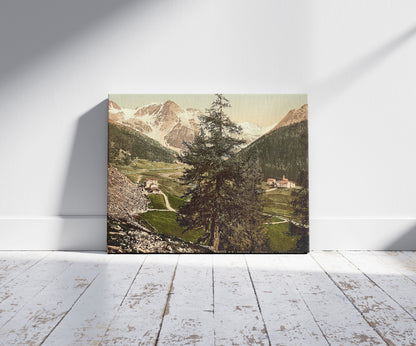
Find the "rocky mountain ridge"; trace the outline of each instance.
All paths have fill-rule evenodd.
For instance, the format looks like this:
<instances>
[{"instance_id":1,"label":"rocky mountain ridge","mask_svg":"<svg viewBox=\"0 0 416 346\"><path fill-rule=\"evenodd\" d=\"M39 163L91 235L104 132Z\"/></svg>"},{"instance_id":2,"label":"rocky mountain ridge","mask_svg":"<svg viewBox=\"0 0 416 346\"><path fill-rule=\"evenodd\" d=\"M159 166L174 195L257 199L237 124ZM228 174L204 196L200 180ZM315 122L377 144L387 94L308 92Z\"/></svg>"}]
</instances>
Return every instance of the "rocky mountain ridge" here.
<instances>
[{"instance_id":1,"label":"rocky mountain ridge","mask_svg":"<svg viewBox=\"0 0 416 346\"><path fill-rule=\"evenodd\" d=\"M304 177L308 175L308 107L305 105L300 108L289 111L287 115L278 123L276 127L240 151L238 154L245 158L257 158L265 178L278 177L287 176L298 185L304 183Z\"/></svg>"},{"instance_id":2,"label":"rocky mountain ridge","mask_svg":"<svg viewBox=\"0 0 416 346\"><path fill-rule=\"evenodd\" d=\"M129 127L156 140L164 146L179 152L185 148L183 141L191 142L198 131L199 117L205 113L195 108L188 108L184 109L172 101L169 100L159 104L154 103L133 109L122 108L113 101L109 101L109 121ZM242 137L246 140L248 144L252 142L268 131L271 128L263 128L253 123L245 122L240 124L243 130Z\"/></svg>"},{"instance_id":3,"label":"rocky mountain ridge","mask_svg":"<svg viewBox=\"0 0 416 346\"><path fill-rule=\"evenodd\" d=\"M297 109L293 109L289 111L286 115L276 126L271 129L268 133L272 132L277 129L283 127L287 126L307 120L308 120L308 104L304 104L303 106Z\"/></svg>"}]
</instances>

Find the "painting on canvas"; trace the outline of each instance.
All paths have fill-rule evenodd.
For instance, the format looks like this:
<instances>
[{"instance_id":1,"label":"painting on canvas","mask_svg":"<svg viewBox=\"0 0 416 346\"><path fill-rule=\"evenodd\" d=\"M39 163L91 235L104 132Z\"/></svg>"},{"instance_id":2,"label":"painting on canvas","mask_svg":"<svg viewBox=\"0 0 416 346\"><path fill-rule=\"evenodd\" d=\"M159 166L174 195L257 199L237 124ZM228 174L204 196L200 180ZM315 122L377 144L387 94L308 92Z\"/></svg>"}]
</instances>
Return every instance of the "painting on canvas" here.
<instances>
[{"instance_id":1,"label":"painting on canvas","mask_svg":"<svg viewBox=\"0 0 416 346\"><path fill-rule=\"evenodd\" d=\"M306 95L263 94L214 94L173 94L123 95L109 95L108 134L108 185L107 244L109 253L307 253L309 246L308 129L308 107Z\"/></svg>"}]
</instances>

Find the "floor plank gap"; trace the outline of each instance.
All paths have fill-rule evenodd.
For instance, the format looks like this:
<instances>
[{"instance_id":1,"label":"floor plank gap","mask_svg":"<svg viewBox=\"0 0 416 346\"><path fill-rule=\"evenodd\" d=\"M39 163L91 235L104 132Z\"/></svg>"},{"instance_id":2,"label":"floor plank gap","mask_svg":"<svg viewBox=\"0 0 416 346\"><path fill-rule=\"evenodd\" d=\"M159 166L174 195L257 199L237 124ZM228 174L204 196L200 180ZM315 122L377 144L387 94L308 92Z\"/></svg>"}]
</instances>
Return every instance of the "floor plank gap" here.
<instances>
[{"instance_id":1,"label":"floor plank gap","mask_svg":"<svg viewBox=\"0 0 416 346\"><path fill-rule=\"evenodd\" d=\"M160 255L156 254L110 255L103 253L55 251L51 252L0 252L0 345L80 346L85 345L150 345L165 346L188 345L285 345L289 346L354 345L416 345L416 252L390 251L341 251L315 251L306 255L248 255L204 254Z\"/></svg>"},{"instance_id":2,"label":"floor plank gap","mask_svg":"<svg viewBox=\"0 0 416 346\"><path fill-rule=\"evenodd\" d=\"M415 321L416 321L415 317L403 306L382 287L376 282L368 275L364 272L353 262L341 252L337 252L350 263L364 276L372 283L377 287L393 301L405 311L409 316L409 317Z\"/></svg>"},{"instance_id":3,"label":"floor plank gap","mask_svg":"<svg viewBox=\"0 0 416 346\"><path fill-rule=\"evenodd\" d=\"M387 276L384 268L378 262L371 252L365 252L343 251L343 255L339 252L317 252L312 253L314 258L325 270L337 286L344 293L370 326L378 333L385 343L390 344L409 344L416 343L416 337L415 320L394 300L389 296L395 296L392 285L396 285L397 290L402 289L394 283L396 281L403 283L407 280L398 273L391 273ZM409 300L404 297L401 302L408 304ZM386 289L390 291L388 296L385 292ZM414 286L412 282L411 285L414 293ZM372 280L368 280L369 275Z\"/></svg>"},{"instance_id":4,"label":"floor plank gap","mask_svg":"<svg viewBox=\"0 0 416 346\"><path fill-rule=\"evenodd\" d=\"M110 259L105 264L97 277L73 308L61 322L45 342L45 345L96 345L100 343L118 311L120 308L120 303L125 296L138 269L144 260L146 255L103 255L103 258Z\"/></svg>"},{"instance_id":5,"label":"floor plank gap","mask_svg":"<svg viewBox=\"0 0 416 346\"><path fill-rule=\"evenodd\" d=\"M39 345L43 345L47 339L53 332L64 319L68 314L81 298L83 295L87 290L93 283L99 274L98 272L97 274L94 278L85 288L79 296L70 307L63 315L62 317L55 325L45 337L41 342Z\"/></svg>"},{"instance_id":6,"label":"floor plank gap","mask_svg":"<svg viewBox=\"0 0 416 346\"><path fill-rule=\"evenodd\" d=\"M163 311L158 333L157 334L155 342L155 345L157 345L159 340L160 335L163 325L163 323L167 309L167 308L169 305L170 299L171 297L173 284L175 277L179 261L181 255L179 255L177 259L175 267L173 273L169 288L167 295L166 300Z\"/></svg>"},{"instance_id":7,"label":"floor plank gap","mask_svg":"<svg viewBox=\"0 0 416 346\"><path fill-rule=\"evenodd\" d=\"M120 303L120 307L122 306L132 287L136 279L139 274L141 269L146 261L148 254L144 259L142 263L140 265L129 287L121 302Z\"/></svg>"},{"instance_id":8,"label":"floor plank gap","mask_svg":"<svg viewBox=\"0 0 416 346\"><path fill-rule=\"evenodd\" d=\"M316 318L309 305L305 299L302 293L295 284L295 287L304 304L312 317L317 327L320 331L323 337L329 346L330 345L331 345L327 337L323 331Z\"/></svg>"},{"instance_id":9,"label":"floor plank gap","mask_svg":"<svg viewBox=\"0 0 416 346\"><path fill-rule=\"evenodd\" d=\"M119 305L119 309L122 306L132 287L136 279L139 274L141 269L146 261L146 260L148 256L147 254L144 259L140 264L138 269L134 277L122 299ZM98 344L101 345L102 342L106 334L107 334L112 323L117 316L117 313L115 313L113 317L109 323Z\"/></svg>"},{"instance_id":10,"label":"floor plank gap","mask_svg":"<svg viewBox=\"0 0 416 346\"><path fill-rule=\"evenodd\" d=\"M269 334L267 328L262 311L259 301L255 286L253 280L245 255L244 254L244 258L246 266L246 267L250 280L251 284L256 300L257 304L260 314L264 328L266 336L267 336L269 346L271 346L271 343Z\"/></svg>"},{"instance_id":11,"label":"floor plank gap","mask_svg":"<svg viewBox=\"0 0 416 346\"><path fill-rule=\"evenodd\" d=\"M30 265L31 260L30 259L26 260L29 262L26 267L25 263L17 263L16 265L17 269L22 267L23 265L23 269L19 271L15 272L14 271L12 267L12 270L9 268L7 268L6 278L8 274L9 278L5 280L3 280L3 276L0 284L0 288L8 284L17 278L21 275L30 270L42 261L46 259L51 253L52 252L47 252L41 257L37 259L31 264Z\"/></svg>"},{"instance_id":12,"label":"floor plank gap","mask_svg":"<svg viewBox=\"0 0 416 346\"><path fill-rule=\"evenodd\" d=\"M354 303L350 297L346 294L340 286L317 260L312 254L311 257L321 268L328 277L339 290L351 304L361 316L363 319L368 325L370 327L375 331L386 344L386 345L390 345L390 344L376 328L369 322L361 311Z\"/></svg>"}]
</instances>

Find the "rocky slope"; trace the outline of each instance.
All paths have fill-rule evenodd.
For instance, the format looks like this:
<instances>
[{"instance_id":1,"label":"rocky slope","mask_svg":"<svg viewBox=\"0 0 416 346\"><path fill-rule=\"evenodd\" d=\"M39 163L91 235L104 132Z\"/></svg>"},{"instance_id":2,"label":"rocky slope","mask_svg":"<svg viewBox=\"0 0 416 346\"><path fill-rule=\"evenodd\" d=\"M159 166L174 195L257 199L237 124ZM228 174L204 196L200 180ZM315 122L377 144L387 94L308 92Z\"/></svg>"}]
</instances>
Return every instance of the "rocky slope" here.
<instances>
[{"instance_id":1,"label":"rocky slope","mask_svg":"<svg viewBox=\"0 0 416 346\"><path fill-rule=\"evenodd\" d=\"M138 185L133 183L116 169L110 165L108 169L107 212L108 215L115 218L121 218L130 219L136 214L145 212L147 209L147 205L148 201L144 193L144 188Z\"/></svg>"},{"instance_id":2,"label":"rocky slope","mask_svg":"<svg viewBox=\"0 0 416 346\"><path fill-rule=\"evenodd\" d=\"M293 109L289 111L285 117L273 128L269 131L269 133L279 128L287 126L307 120L308 120L308 105L306 104L301 107L301 108L297 109Z\"/></svg>"},{"instance_id":3,"label":"rocky slope","mask_svg":"<svg viewBox=\"0 0 416 346\"><path fill-rule=\"evenodd\" d=\"M181 240L155 233L149 230L142 225L132 219L128 220L119 219L108 217L107 220L107 249L108 253L208 253L212 252L208 248L190 243Z\"/></svg>"},{"instance_id":4,"label":"rocky slope","mask_svg":"<svg viewBox=\"0 0 416 346\"><path fill-rule=\"evenodd\" d=\"M107 240L107 245L108 253L206 253L211 251L202 246L192 244L172 237L168 237L155 232L142 225L136 215L146 211L148 201L144 193L143 187L133 183L116 169L110 165L108 169Z\"/></svg>"}]
</instances>

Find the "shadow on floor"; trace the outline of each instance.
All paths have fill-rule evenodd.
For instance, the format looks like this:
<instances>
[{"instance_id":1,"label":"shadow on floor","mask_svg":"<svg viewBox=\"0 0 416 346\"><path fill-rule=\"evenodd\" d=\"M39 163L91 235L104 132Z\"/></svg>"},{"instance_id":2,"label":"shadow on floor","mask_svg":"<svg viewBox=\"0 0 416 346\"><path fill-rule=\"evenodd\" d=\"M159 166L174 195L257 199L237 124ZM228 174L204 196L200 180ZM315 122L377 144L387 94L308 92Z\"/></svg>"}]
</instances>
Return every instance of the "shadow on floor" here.
<instances>
[{"instance_id":1,"label":"shadow on floor","mask_svg":"<svg viewBox=\"0 0 416 346\"><path fill-rule=\"evenodd\" d=\"M403 235L384 248L384 250L396 250L411 251L415 251L416 249L416 224L414 224L414 225L408 228Z\"/></svg>"}]
</instances>

